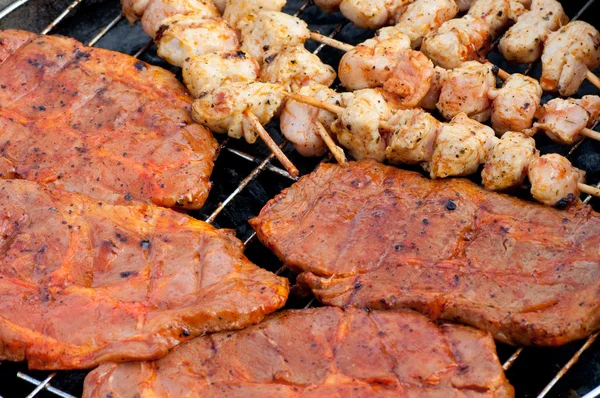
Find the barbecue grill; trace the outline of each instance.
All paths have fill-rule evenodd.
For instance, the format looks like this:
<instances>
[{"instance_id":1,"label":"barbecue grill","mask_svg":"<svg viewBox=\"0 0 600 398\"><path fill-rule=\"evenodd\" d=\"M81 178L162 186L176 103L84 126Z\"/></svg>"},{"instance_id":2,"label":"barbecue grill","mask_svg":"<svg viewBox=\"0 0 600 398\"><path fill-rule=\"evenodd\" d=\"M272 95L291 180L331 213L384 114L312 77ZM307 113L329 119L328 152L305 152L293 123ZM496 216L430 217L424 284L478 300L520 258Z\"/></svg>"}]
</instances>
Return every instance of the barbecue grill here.
<instances>
[{"instance_id":1,"label":"barbecue grill","mask_svg":"<svg viewBox=\"0 0 600 398\"><path fill-rule=\"evenodd\" d=\"M191 214L218 227L236 229L238 236L245 242L248 257L256 263L274 272L293 278L272 254L256 240L247 220L256 215L268 200L293 183L294 179L274 160L265 144L249 145L241 140L232 140L219 136L221 147L212 180L214 184L210 197L202 209ZM159 58L152 43L139 25L131 27L123 17L119 0L0 0L0 29L13 28L72 37L88 45L100 47L132 55L152 64L161 66L176 73L181 72ZM600 344L595 333L585 341L576 342L560 348L520 348L498 345L499 356L519 397L600 397ZM2 362L0 366L0 397L76 397L81 395L86 371L55 372L29 371L24 363ZM299 16L308 22L311 29L352 44L359 43L372 36L373 32L359 29L349 23L339 13L327 15L307 0L290 0L283 11ZM542 153L557 152L569 157L575 166L587 171L589 184L600 184L600 142L585 140L570 148L558 146L540 135L535 139ZM331 157L313 159L301 157L281 135L275 122L266 128L303 175L310 172L321 162L330 161ZM565 11L571 19L581 19L600 27L594 17L600 12L600 0L572 0L563 4ZM492 62L510 73L519 72L539 77L541 69L539 64L517 66L506 63L496 50L488 56ZM307 42L309 49L319 54L326 63L337 66L342 53L314 42ZM303 307L317 304L313 298L297 295L291 297L287 307ZM585 81L580 90L579 95L598 93L596 88ZM586 201L600 211L600 200L587 197ZM544 101L553 98L545 93Z\"/></svg>"}]
</instances>

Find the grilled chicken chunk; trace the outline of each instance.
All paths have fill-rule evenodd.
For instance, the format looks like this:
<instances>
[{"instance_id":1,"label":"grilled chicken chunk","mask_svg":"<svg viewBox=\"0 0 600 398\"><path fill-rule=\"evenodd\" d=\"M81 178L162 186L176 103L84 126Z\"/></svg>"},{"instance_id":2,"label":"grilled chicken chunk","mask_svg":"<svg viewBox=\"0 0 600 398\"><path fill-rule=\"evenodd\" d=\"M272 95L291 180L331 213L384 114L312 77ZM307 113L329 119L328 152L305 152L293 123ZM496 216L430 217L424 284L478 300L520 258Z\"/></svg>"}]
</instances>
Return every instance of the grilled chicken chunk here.
<instances>
[{"instance_id":1,"label":"grilled chicken chunk","mask_svg":"<svg viewBox=\"0 0 600 398\"><path fill-rule=\"evenodd\" d=\"M365 89L349 93L343 93L342 98L345 108L331 128L333 132L337 134L337 138L341 145L348 149L351 155L356 159L369 158L384 162L386 155L386 143L380 132L380 123L390 118L391 114L391 109L384 97L377 89Z\"/></svg>"},{"instance_id":2,"label":"grilled chicken chunk","mask_svg":"<svg viewBox=\"0 0 600 398\"><path fill-rule=\"evenodd\" d=\"M558 154L547 154L533 160L529 165L529 179L531 183L531 193L534 198L540 202L552 206L556 206L560 208L565 208L579 201L580 190L577 184L585 182L585 172L574 167L567 158Z\"/></svg>"},{"instance_id":3,"label":"grilled chicken chunk","mask_svg":"<svg viewBox=\"0 0 600 398\"><path fill-rule=\"evenodd\" d=\"M49 36L39 36L28 32L8 30L0 32L0 144L3 156L0 165L0 174L4 179L11 176L34 181L85 194L104 201L121 204L138 201L166 207L201 208L211 187L210 178L217 144L209 130L193 122L190 114L192 99L173 74L125 55L105 50L86 47L72 39Z\"/></svg>"},{"instance_id":4,"label":"grilled chicken chunk","mask_svg":"<svg viewBox=\"0 0 600 398\"><path fill-rule=\"evenodd\" d=\"M567 24L569 20L563 9L561 3L555 0L533 0L530 11L526 12L518 18L517 22L504 34L499 43L499 49L504 57L510 61L521 63L531 63L539 59L542 54L543 45L550 33Z\"/></svg>"},{"instance_id":5,"label":"grilled chicken chunk","mask_svg":"<svg viewBox=\"0 0 600 398\"><path fill-rule=\"evenodd\" d=\"M440 28L431 32L425 36L420 50L431 59L435 65L448 69L459 67L463 62L471 60L477 60L485 57L491 43L490 39L491 31L489 26L483 19L466 15L461 18L456 19L452 19L442 24Z\"/></svg>"},{"instance_id":6,"label":"grilled chicken chunk","mask_svg":"<svg viewBox=\"0 0 600 398\"><path fill-rule=\"evenodd\" d=\"M286 102L280 117L280 126L282 134L292 143L297 151L304 156L321 156L326 153L327 148L318 131L317 122L321 123L330 133L330 126L336 120L337 115L310 105L298 102L290 99ZM323 85L315 84L316 85L304 86L299 91L300 94L312 97L332 104L341 105L341 94L336 92L328 87Z\"/></svg>"},{"instance_id":7,"label":"grilled chicken chunk","mask_svg":"<svg viewBox=\"0 0 600 398\"><path fill-rule=\"evenodd\" d=\"M198 56L193 56L185 60L182 71L185 84L189 91L197 98L224 85L232 83L249 83L258 80L260 72L260 67L257 61L250 55L240 50L231 52L213 52Z\"/></svg>"},{"instance_id":8,"label":"grilled chicken chunk","mask_svg":"<svg viewBox=\"0 0 600 398\"><path fill-rule=\"evenodd\" d=\"M432 158L425 167L430 173L431 178L445 178L455 176L463 176L475 173L481 164L486 162L498 141L492 129L470 118L465 113L460 113L448 124L443 125L436 140Z\"/></svg>"},{"instance_id":9,"label":"grilled chicken chunk","mask_svg":"<svg viewBox=\"0 0 600 398\"><path fill-rule=\"evenodd\" d=\"M148 395L158 398L179 397L183 391L188 396L287 397L396 397L409 396L429 398L458 396L507 398L515 394L504 374L496 353L493 339L486 333L467 327L447 324L437 325L419 314L408 311L368 311L325 307L306 310L290 310L279 313L260 324L238 332L213 334L196 339L174 350L161 360L149 363L107 364L93 371L86 379L83 398L130 397Z\"/></svg>"},{"instance_id":10,"label":"grilled chicken chunk","mask_svg":"<svg viewBox=\"0 0 600 398\"><path fill-rule=\"evenodd\" d=\"M286 0L246 0L242 1L236 0L226 0L225 10L223 13L223 18L233 27L241 31L245 29L249 25L253 24L257 20L258 14L262 11L271 11L280 12L286 4Z\"/></svg>"},{"instance_id":11,"label":"grilled chicken chunk","mask_svg":"<svg viewBox=\"0 0 600 398\"><path fill-rule=\"evenodd\" d=\"M520 186L524 181L527 176L530 163L539 156L539 152L536 148L535 140L523 133L509 131L504 134L494 149L482 172L482 183L488 189L494 191L500 191L509 189Z\"/></svg>"},{"instance_id":12,"label":"grilled chicken chunk","mask_svg":"<svg viewBox=\"0 0 600 398\"><path fill-rule=\"evenodd\" d=\"M340 5L342 2L342 0L313 0L314 4L316 5L324 11L328 13L331 13L336 11L339 10Z\"/></svg>"},{"instance_id":13,"label":"grilled chicken chunk","mask_svg":"<svg viewBox=\"0 0 600 398\"><path fill-rule=\"evenodd\" d=\"M516 18L520 12L512 9L514 2L520 6L519 10L525 10L520 3L509 0L475 0L469 10L468 14L474 17L483 19L488 25L490 29L490 33L493 39L500 35L508 26L511 22L511 17Z\"/></svg>"},{"instance_id":14,"label":"grilled chicken chunk","mask_svg":"<svg viewBox=\"0 0 600 398\"><path fill-rule=\"evenodd\" d=\"M270 83L280 84L288 91L295 91L295 88L313 84L329 86L335 81L336 73L332 67L323 63L319 57L309 51L302 45L296 45L272 52L267 53L260 77L262 81Z\"/></svg>"},{"instance_id":15,"label":"grilled chicken chunk","mask_svg":"<svg viewBox=\"0 0 600 398\"><path fill-rule=\"evenodd\" d=\"M251 54L262 63L266 57L265 53L270 53L280 51L287 47L302 45L310 38L310 31L307 24L300 19L281 12L271 11L261 11L256 16L256 20L245 28L242 31L243 40L241 49Z\"/></svg>"},{"instance_id":16,"label":"grilled chicken chunk","mask_svg":"<svg viewBox=\"0 0 600 398\"><path fill-rule=\"evenodd\" d=\"M507 131L513 131L522 132L532 127L534 118L540 108L540 104L542 93L541 86L537 80L521 74L512 74L504 83L503 87L497 90L491 90L487 95L493 100L492 107L491 120L492 126L497 134L501 135Z\"/></svg>"},{"instance_id":17,"label":"grilled chicken chunk","mask_svg":"<svg viewBox=\"0 0 600 398\"><path fill-rule=\"evenodd\" d=\"M193 14L197 17L214 18L220 18L221 15L212 0L150 0L144 12L142 19L142 26L145 32L154 39L160 29L165 23L166 19L175 15L186 15Z\"/></svg>"},{"instance_id":18,"label":"grilled chicken chunk","mask_svg":"<svg viewBox=\"0 0 600 398\"><path fill-rule=\"evenodd\" d=\"M207 18L203 16L195 14L178 15L162 20L166 29L157 37L156 42L158 48L157 52L159 56L171 64L177 66L182 67L186 59L199 55L203 55L217 51L228 52L237 50L239 46L239 41L236 32L221 18Z\"/></svg>"},{"instance_id":19,"label":"grilled chicken chunk","mask_svg":"<svg viewBox=\"0 0 600 398\"><path fill-rule=\"evenodd\" d=\"M396 28L410 38L412 48L419 48L423 39L430 31L438 28L445 22L455 17L458 12L458 6L454 0L417 0L405 7L396 20Z\"/></svg>"},{"instance_id":20,"label":"grilled chicken chunk","mask_svg":"<svg viewBox=\"0 0 600 398\"><path fill-rule=\"evenodd\" d=\"M572 144L579 141L583 138L581 131L586 127L590 128L597 122L600 111L600 97L593 95L588 95L580 99L574 99L570 98L566 99L557 98L550 101L545 104L542 109L542 116L539 121L535 123L535 127L545 131L550 138L555 141L564 144Z\"/></svg>"},{"instance_id":21,"label":"grilled chicken chunk","mask_svg":"<svg viewBox=\"0 0 600 398\"><path fill-rule=\"evenodd\" d=\"M482 122L488 120L491 114L491 108L492 102L488 96L488 92L496 87L496 79L489 64L483 64L477 61L469 61L456 68L448 72L444 80L437 105L437 108L446 119L450 119L462 112L466 113L469 117Z\"/></svg>"},{"instance_id":22,"label":"grilled chicken chunk","mask_svg":"<svg viewBox=\"0 0 600 398\"><path fill-rule=\"evenodd\" d=\"M381 86L385 82L396 66L399 53L410 48L410 38L394 27L388 27L379 30L377 35L373 38L365 41L346 53L342 58L338 70L340 79L345 88L352 91L362 89Z\"/></svg>"},{"instance_id":23,"label":"grilled chicken chunk","mask_svg":"<svg viewBox=\"0 0 600 398\"><path fill-rule=\"evenodd\" d=\"M569 96L574 95L585 78L588 70L593 70L600 65L600 32L591 25L582 21L573 21L550 35L546 41L542 57L542 75L540 79L542 88L546 91L557 91L563 96Z\"/></svg>"},{"instance_id":24,"label":"grilled chicken chunk","mask_svg":"<svg viewBox=\"0 0 600 398\"><path fill-rule=\"evenodd\" d=\"M416 173L365 160L360 162L349 162L348 167L332 164L324 164L269 202L251 223L260 238L292 271L300 273L298 281L312 290L320 301L327 305L377 309L414 308L434 319L465 323L490 332L500 341L512 344L558 346L588 336L600 328L600 303L597 299L600 282L598 263L600 256L600 215L586 206L575 206L566 212L486 190L466 179L430 180Z\"/></svg>"},{"instance_id":25,"label":"grilled chicken chunk","mask_svg":"<svg viewBox=\"0 0 600 398\"><path fill-rule=\"evenodd\" d=\"M254 143L258 137L251 125L243 116L243 112L250 109L263 125L268 123L280 110L284 101L283 88L279 85L258 82L232 83L221 86L198 98L193 105L193 119L217 133L227 133L230 137L238 139L243 137L249 143Z\"/></svg>"},{"instance_id":26,"label":"grilled chicken chunk","mask_svg":"<svg viewBox=\"0 0 600 398\"><path fill-rule=\"evenodd\" d=\"M136 22L141 19L150 1L151 0L121 0L122 7L123 9L123 13L130 23L132 24Z\"/></svg>"},{"instance_id":27,"label":"grilled chicken chunk","mask_svg":"<svg viewBox=\"0 0 600 398\"><path fill-rule=\"evenodd\" d=\"M160 358L182 341L209 332L238 329L254 323L283 306L288 294L287 280L255 266L243 255L243 245L229 230L218 230L203 222L167 209L144 205L116 206L85 196L22 180L0 180L0 224L4 245L0 257L0 345L0 360L27 361L32 369L81 369L92 368L102 363Z\"/></svg>"},{"instance_id":28,"label":"grilled chicken chunk","mask_svg":"<svg viewBox=\"0 0 600 398\"><path fill-rule=\"evenodd\" d=\"M442 124L430 114L416 107L415 109L399 110L388 120L387 124L393 127L386 152L387 159L392 163L401 164L416 164L429 161L432 157L439 130L441 129Z\"/></svg>"},{"instance_id":29,"label":"grilled chicken chunk","mask_svg":"<svg viewBox=\"0 0 600 398\"><path fill-rule=\"evenodd\" d=\"M410 4L413 0L342 0L339 7L344 16L360 28L371 29L377 29L389 24L393 21L398 11L402 9L405 5Z\"/></svg>"},{"instance_id":30,"label":"grilled chicken chunk","mask_svg":"<svg viewBox=\"0 0 600 398\"><path fill-rule=\"evenodd\" d=\"M402 106L411 107L417 106L430 90L434 70L433 63L422 53L409 49L410 41L407 36L401 33L395 28L388 28L377 37L366 41L345 54L340 62L339 76L343 86L350 90L381 87L385 90L396 95L398 101Z\"/></svg>"},{"instance_id":31,"label":"grilled chicken chunk","mask_svg":"<svg viewBox=\"0 0 600 398\"><path fill-rule=\"evenodd\" d=\"M447 75L448 71L438 66L434 66L434 72L432 76L431 83L429 90L425 96L420 102L419 106L425 109L431 110L435 110L438 102L445 79Z\"/></svg>"}]
</instances>

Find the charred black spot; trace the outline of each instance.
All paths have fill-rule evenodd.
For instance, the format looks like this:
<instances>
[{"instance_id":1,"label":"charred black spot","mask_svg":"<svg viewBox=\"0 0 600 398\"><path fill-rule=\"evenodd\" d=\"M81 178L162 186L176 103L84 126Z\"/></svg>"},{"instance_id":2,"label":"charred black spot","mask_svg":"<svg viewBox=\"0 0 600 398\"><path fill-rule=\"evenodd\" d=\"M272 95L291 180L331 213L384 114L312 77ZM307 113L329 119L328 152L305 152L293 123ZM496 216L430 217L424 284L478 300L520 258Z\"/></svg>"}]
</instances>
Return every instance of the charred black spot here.
<instances>
[{"instance_id":1,"label":"charred black spot","mask_svg":"<svg viewBox=\"0 0 600 398\"><path fill-rule=\"evenodd\" d=\"M277 58L278 54L279 53L275 53L265 58L265 63L267 63L268 64L272 62Z\"/></svg>"},{"instance_id":2,"label":"charred black spot","mask_svg":"<svg viewBox=\"0 0 600 398\"><path fill-rule=\"evenodd\" d=\"M75 55L75 59L77 60L86 59L84 60L89 60L92 54L81 51L78 50Z\"/></svg>"},{"instance_id":3,"label":"charred black spot","mask_svg":"<svg viewBox=\"0 0 600 398\"><path fill-rule=\"evenodd\" d=\"M125 272L121 272L120 275L123 278L127 278L131 276L135 276L139 274L138 273L137 271L127 271Z\"/></svg>"},{"instance_id":4,"label":"charred black spot","mask_svg":"<svg viewBox=\"0 0 600 398\"><path fill-rule=\"evenodd\" d=\"M457 206L454 201L450 200L449 199L446 203L446 208L448 211L452 211L456 210Z\"/></svg>"},{"instance_id":5,"label":"charred black spot","mask_svg":"<svg viewBox=\"0 0 600 398\"><path fill-rule=\"evenodd\" d=\"M571 193L569 193L566 198L563 198L558 201L555 205L555 207L562 210L567 208L571 205L576 201L576 196Z\"/></svg>"},{"instance_id":6,"label":"charred black spot","mask_svg":"<svg viewBox=\"0 0 600 398\"><path fill-rule=\"evenodd\" d=\"M362 288L362 284L358 281L356 281L354 287L357 291L358 290L361 288Z\"/></svg>"},{"instance_id":7,"label":"charred black spot","mask_svg":"<svg viewBox=\"0 0 600 398\"><path fill-rule=\"evenodd\" d=\"M131 193L130 195L129 193L125 195L124 198L125 200L130 201L133 199L131 195Z\"/></svg>"},{"instance_id":8,"label":"charred black spot","mask_svg":"<svg viewBox=\"0 0 600 398\"><path fill-rule=\"evenodd\" d=\"M143 71L147 69L146 65L145 63L141 61L137 61L134 65L135 68L139 71Z\"/></svg>"},{"instance_id":9,"label":"charred black spot","mask_svg":"<svg viewBox=\"0 0 600 398\"><path fill-rule=\"evenodd\" d=\"M148 240L143 240L140 242L140 246L144 249L148 249L150 246L150 241Z\"/></svg>"}]
</instances>

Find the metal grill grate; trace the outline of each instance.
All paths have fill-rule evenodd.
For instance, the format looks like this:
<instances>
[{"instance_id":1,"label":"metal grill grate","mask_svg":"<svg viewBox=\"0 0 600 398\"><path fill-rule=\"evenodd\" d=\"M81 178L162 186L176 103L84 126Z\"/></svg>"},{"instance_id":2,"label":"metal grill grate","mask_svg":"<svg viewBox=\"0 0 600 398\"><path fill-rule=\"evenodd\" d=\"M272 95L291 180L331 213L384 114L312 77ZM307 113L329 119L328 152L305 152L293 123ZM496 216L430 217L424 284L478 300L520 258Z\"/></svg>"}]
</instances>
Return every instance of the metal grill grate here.
<instances>
[{"instance_id":1,"label":"metal grill grate","mask_svg":"<svg viewBox=\"0 0 600 398\"><path fill-rule=\"evenodd\" d=\"M262 144L252 147L225 138L220 145L218 162L226 162L232 159L224 159L227 154L231 154L240 161L257 165L252 171L228 191L220 176L215 175L213 180L219 182L214 188L211 197L215 197L214 190L218 191L216 196L225 198L216 203L207 202L206 208L215 207L210 214L199 213L194 215L216 225L217 218L225 211L233 212L234 216L227 218L235 220L235 202L240 207L244 207L246 203L240 203L240 194L249 188L250 184L261 178L266 178L267 184L277 193L294 180L285 170L271 163L274 157ZM17 372L16 376L34 387L27 397L35 397L44 395L74 398L74 396L51 385L57 374L56 372L46 374L38 372L41 376L34 377L24 372ZM585 351L590 348L598 337L597 332L586 340L569 359L561 369L556 372L554 377L537 396L541 398L547 395L564 375L575 365ZM124 19L119 2L114 0L115 17L103 27L86 43L90 46L95 46L112 30L121 24ZM44 34L51 33L77 10L82 0L74 0L49 24L40 32ZM314 10L307 22L314 20L317 29L320 12L309 0L289 1L295 5L295 9L285 11L298 16ZM151 40L135 51L131 51L136 58L147 56L148 62L171 68L160 61L154 53L150 54L153 44ZM245 218L237 225L224 225L235 228L245 236L244 245L248 248L255 240L256 234L248 229ZM517 348L504 363L503 367L508 372L529 349ZM0 21L1 21L31 0L16 0L0 11ZM349 21L335 16L336 22L329 35L335 38ZM310 173L319 163L331 160L331 156L313 162L304 160L302 171ZM288 140L280 140L280 148L287 151L294 162L300 157L291 150ZM578 19L596 0L588 0L583 6L579 7L573 19ZM587 393L584 398L600 397L600 386ZM568 154L571 158L584 143L583 141L568 149ZM537 64L527 65L524 73L531 74L535 73ZM357 41L361 41L373 34L368 32L359 32ZM314 53L319 54L324 48L323 44L315 46ZM11 375L2 374L0 369L0 380L7 380ZM274 193L262 192L262 197L270 198ZM225 177L239 178L237 174L226 173ZM304 307L308 308L315 302L313 297ZM263 201L253 204L259 209L264 205ZM278 275L286 270L283 266L277 271ZM589 196L584 199L587 204L593 197ZM272 173L265 177L263 173L266 170ZM333 50L333 59L339 55ZM279 132L271 128L279 138ZM258 181L257 185L262 189L262 185Z\"/></svg>"}]
</instances>

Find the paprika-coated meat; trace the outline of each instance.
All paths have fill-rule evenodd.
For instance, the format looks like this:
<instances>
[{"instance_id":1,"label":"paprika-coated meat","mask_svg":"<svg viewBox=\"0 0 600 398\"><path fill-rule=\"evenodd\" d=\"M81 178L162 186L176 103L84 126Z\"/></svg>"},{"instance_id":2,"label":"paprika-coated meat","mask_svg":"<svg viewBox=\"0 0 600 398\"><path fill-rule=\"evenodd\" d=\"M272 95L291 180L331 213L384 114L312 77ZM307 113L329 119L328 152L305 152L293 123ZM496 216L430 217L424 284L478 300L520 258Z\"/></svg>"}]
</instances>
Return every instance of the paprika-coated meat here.
<instances>
[{"instance_id":1,"label":"paprika-coated meat","mask_svg":"<svg viewBox=\"0 0 600 398\"><path fill-rule=\"evenodd\" d=\"M276 314L258 325L233 333L224 332L200 337L183 344L158 361L147 363L105 364L88 375L84 387L84 398L184 397L352 397L514 397L514 392L504 375L496 354L493 340L489 334L468 327L448 324L437 325L421 315L411 311L370 311L324 307L308 310L290 310Z\"/></svg>"},{"instance_id":2,"label":"paprika-coated meat","mask_svg":"<svg viewBox=\"0 0 600 398\"><path fill-rule=\"evenodd\" d=\"M144 202L166 207L201 208L208 194L216 143L210 131L193 122L190 114L192 98L171 73L116 52L86 47L71 38L42 36L23 31L8 30L0 32L0 178L18 178L44 183L114 203Z\"/></svg>"},{"instance_id":3,"label":"paprika-coated meat","mask_svg":"<svg viewBox=\"0 0 600 398\"><path fill-rule=\"evenodd\" d=\"M382 165L372 161L362 161L343 166L325 164L268 203L259 216L251 221L261 241L274 251L293 271L300 273L299 281L309 287L320 301L328 305L368 307L376 309L395 308L413 308L434 318L462 322L490 332L500 341L514 344L555 346L588 336L600 328L600 216L588 207L578 204L564 211L488 191L465 179L429 180L416 173Z\"/></svg>"},{"instance_id":4,"label":"paprika-coated meat","mask_svg":"<svg viewBox=\"0 0 600 398\"><path fill-rule=\"evenodd\" d=\"M206 223L167 209L145 205L111 205L96 199L28 181L0 180L0 360L25 361L34 369L72 369L91 368L108 361L150 360L160 358L182 341L207 332L236 329L261 321L264 316L282 307L288 295L288 281L254 265L244 256L242 243L229 230L218 230Z\"/></svg>"}]
</instances>

